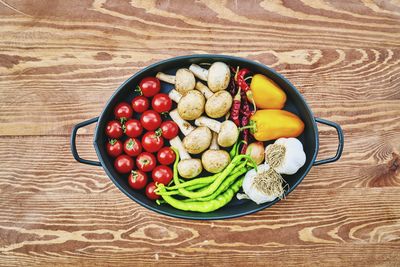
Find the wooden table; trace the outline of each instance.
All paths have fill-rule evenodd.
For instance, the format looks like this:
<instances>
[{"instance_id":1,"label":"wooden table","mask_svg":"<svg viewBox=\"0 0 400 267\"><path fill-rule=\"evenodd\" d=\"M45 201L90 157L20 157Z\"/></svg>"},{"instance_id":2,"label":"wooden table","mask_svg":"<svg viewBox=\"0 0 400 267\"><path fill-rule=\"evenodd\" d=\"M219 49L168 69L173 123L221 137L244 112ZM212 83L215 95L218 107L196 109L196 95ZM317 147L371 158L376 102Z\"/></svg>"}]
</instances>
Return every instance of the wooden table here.
<instances>
[{"instance_id":1,"label":"wooden table","mask_svg":"<svg viewBox=\"0 0 400 267\"><path fill-rule=\"evenodd\" d=\"M0 264L4 266L64 265L99 266L146 264L227 265L231 263L282 266L299 265L400 266L400 2L392 1L255 1L193 1L24 1L0 0L0 205ZM317 116L338 122L345 132L345 147L341 160L332 164L314 167L302 183L287 199L268 209L246 217L220 221L193 221L170 218L147 210L130 200L114 186L101 168L79 164L71 157L69 139L72 126L79 122L97 116L115 89L128 77L149 64L175 56L195 53L214 53L234 55L262 62L282 73L300 90ZM320 159L335 154L337 143L336 132L330 128L320 126ZM93 127L79 131L78 148L83 157L96 159L92 144Z\"/></svg>"}]
</instances>

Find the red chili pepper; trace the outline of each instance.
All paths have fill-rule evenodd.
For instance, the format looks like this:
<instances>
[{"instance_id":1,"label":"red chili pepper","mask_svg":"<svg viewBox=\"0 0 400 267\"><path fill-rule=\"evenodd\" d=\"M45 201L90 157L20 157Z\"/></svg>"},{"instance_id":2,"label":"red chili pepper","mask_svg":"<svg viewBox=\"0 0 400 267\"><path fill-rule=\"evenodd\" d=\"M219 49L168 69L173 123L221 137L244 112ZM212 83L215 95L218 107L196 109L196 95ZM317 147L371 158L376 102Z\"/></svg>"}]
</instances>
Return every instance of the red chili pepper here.
<instances>
[{"instance_id":1,"label":"red chili pepper","mask_svg":"<svg viewBox=\"0 0 400 267\"><path fill-rule=\"evenodd\" d=\"M241 101L241 90L239 87L239 89L233 100L233 104L232 104L230 116L232 121L238 126L240 126L239 113L240 113Z\"/></svg>"},{"instance_id":2,"label":"red chili pepper","mask_svg":"<svg viewBox=\"0 0 400 267\"><path fill-rule=\"evenodd\" d=\"M237 83L241 89L245 92L248 100L252 102L254 111L256 111L256 106L254 101L252 92L249 85L247 84L245 80L245 76L251 71L249 69L243 68L238 71L235 76L236 78Z\"/></svg>"},{"instance_id":3,"label":"red chili pepper","mask_svg":"<svg viewBox=\"0 0 400 267\"><path fill-rule=\"evenodd\" d=\"M232 75L230 81L230 82L228 86L228 89L232 97L234 97L237 91L237 88L234 77Z\"/></svg>"},{"instance_id":4,"label":"red chili pepper","mask_svg":"<svg viewBox=\"0 0 400 267\"><path fill-rule=\"evenodd\" d=\"M240 87L236 86L236 82L234 76L231 76L230 82L228 87L229 91L233 98L233 102L230 113L230 120L232 120L239 128L240 124L240 121L239 116L240 112L241 100ZM233 73L237 73L235 72L238 71L231 66L230 68Z\"/></svg>"},{"instance_id":5,"label":"red chili pepper","mask_svg":"<svg viewBox=\"0 0 400 267\"><path fill-rule=\"evenodd\" d=\"M244 77L250 72L248 69L244 68L238 71L236 75L236 79L237 83L242 90L247 93L250 89L249 85L246 82Z\"/></svg>"},{"instance_id":6,"label":"red chili pepper","mask_svg":"<svg viewBox=\"0 0 400 267\"><path fill-rule=\"evenodd\" d=\"M240 123L241 127L247 126L249 122L250 117L252 114L246 95L246 93L242 91L241 93L241 97L242 109L241 107L242 115L241 121ZM243 129L242 132L242 140L245 141L241 149L241 154L245 154L248 145L249 139L249 129Z\"/></svg>"}]
</instances>

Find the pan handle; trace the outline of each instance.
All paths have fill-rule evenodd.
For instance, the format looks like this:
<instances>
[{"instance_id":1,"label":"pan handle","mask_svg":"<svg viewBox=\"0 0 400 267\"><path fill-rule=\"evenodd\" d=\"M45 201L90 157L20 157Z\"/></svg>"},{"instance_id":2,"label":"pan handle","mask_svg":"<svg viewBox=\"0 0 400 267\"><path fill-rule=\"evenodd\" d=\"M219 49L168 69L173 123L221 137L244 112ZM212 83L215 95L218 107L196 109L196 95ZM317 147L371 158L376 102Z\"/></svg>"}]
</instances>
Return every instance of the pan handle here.
<instances>
[{"instance_id":1,"label":"pan handle","mask_svg":"<svg viewBox=\"0 0 400 267\"><path fill-rule=\"evenodd\" d=\"M101 166L101 163L97 161L88 160L81 158L78 154L76 146L76 135L79 128L83 127L96 122L98 121L98 117L96 117L89 120L84 121L75 125L72 130L71 137L70 146L71 144L71 150L72 154L76 161L86 164L96 166Z\"/></svg>"},{"instance_id":2,"label":"pan handle","mask_svg":"<svg viewBox=\"0 0 400 267\"><path fill-rule=\"evenodd\" d=\"M337 151L335 156L330 158L319 160L314 162L313 166L334 162L338 160L341 157L343 149L344 143L344 137L343 132L340 126L336 123L323 119L319 118L315 118L315 120L316 122L330 126L336 129L338 136L338 146Z\"/></svg>"}]
</instances>

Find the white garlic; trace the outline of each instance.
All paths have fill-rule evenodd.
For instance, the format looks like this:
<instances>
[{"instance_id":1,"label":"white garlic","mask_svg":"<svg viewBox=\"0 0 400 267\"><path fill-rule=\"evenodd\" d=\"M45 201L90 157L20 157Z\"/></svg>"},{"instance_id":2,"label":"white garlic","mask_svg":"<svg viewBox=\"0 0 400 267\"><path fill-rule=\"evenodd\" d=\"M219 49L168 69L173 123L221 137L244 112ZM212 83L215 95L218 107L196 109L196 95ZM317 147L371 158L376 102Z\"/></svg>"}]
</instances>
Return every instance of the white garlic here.
<instances>
[{"instance_id":1,"label":"white garlic","mask_svg":"<svg viewBox=\"0 0 400 267\"><path fill-rule=\"evenodd\" d=\"M272 159L271 158L271 154L269 154L275 145L279 145L284 147L284 152L280 159L278 160L279 164L278 166L273 166L275 171L281 174L285 174L290 175L296 173L305 163L306 159L306 155L303 149L303 145L298 139L294 138L280 138L275 141L275 143L267 146L265 152L266 156L265 156L267 163L272 163L268 162L268 158Z\"/></svg>"},{"instance_id":2,"label":"white garlic","mask_svg":"<svg viewBox=\"0 0 400 267\"><path fill-rule=\"evenodd\" d=\"M268 164L262 164L257 167L258 168L258 172L254 169L251 170L247 172L243 181L242 187L244 192L247 196L242 196L244 195L240 194L237 196L239 199L248 198L255 202L255 203L260 204L267 202L273 201L275 199L280 196L275 196L267 195L257 189L254 185L254 180L258 173L264 172L268 171L270 167L269 166Z\"/></svg>"}]
</instances>

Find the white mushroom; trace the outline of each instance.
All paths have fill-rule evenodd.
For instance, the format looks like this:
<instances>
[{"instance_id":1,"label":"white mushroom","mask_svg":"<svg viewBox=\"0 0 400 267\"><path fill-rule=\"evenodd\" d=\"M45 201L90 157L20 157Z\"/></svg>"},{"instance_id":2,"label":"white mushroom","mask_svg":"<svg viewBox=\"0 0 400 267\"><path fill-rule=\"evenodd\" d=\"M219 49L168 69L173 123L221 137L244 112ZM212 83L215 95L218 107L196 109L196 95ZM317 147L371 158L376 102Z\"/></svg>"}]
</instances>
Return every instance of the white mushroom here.
<instances>
[{"instance_id":1,"label":"white mushroom","mask_svg":"<svg viewBox=\"0 0 400 267\"><path fill-rule=\"evenodd\" d=\"M205 111L208 116L212 118L218 118L222 117L228 113L232 105L233 99L229 92L224 90L213 93L207 86L200 82L197 82L195 88L203 94L207 100L205 106Z\"/></svg>"},{"instance_id":2,"label":"white mushroom","mask_svg":"<svg viewBox=\"0 0 400 267\"><path fill-rule=\"evenodd\" d=\"M230 162L230 156L228 152L224 150L220 150L220 149L217 142L217 138L218 134L214 132L213 131L213 136L209 150L205 151L202 155L201 159L204 169L211 173L218 173L222 171Z\"/></svg>"},{"instance_id":3,"label":"white mushroom","mask_svg":"<svg viewBox=\"0 0 400 267\"><path fill-rule=\"evenodd\" d=\"M178 135L172 139L170 141L170 145L178 150L180 156L180 160L177 167L179 175L184 178L193 178L199 175L202 171L202 164L200 159L195 159L191 158L191 157L185 149L181 140Z\"/></svg>"},{"instance_id":4,"label":"white mushroom","mask_svg":"<svg viewBox=\"0 0 400 267\"><path fill-rule=\"evenodd\" d=\"M178 111L180 116L185 120L195 120L203 114L204 110L204 106L205 100L203 95L199 92L195 90L190 91L185 95L183 96L177 91L173 89L168 93L169 98L174 101L178 104Z\"/></svg>"},{"instance_id":5,"label":"white mushroom","mask_svg":"<svg viewBox=\"0 0 400 267\"><path fill-rule=\"evenodd\" d=\"M189 91L193 90L195 86L195 78L193 74L189 69L185 68L182 68L177 70L175 76L166 74L161 72L156 73L156 77L160 80L168 83L175 84L175 88L180 94L184 95Z\"/></svg>"},{"instance_id":6,"label":"white mushroom","mask_svg":"<svg viewBox=\"0 0 400 267\"><path fill-rule=\"evenodd\" d=\"M196 77L202 80L207 81L208 87L214 92L224 90L228 87L230 79L231 74L229 68L225 63L221 62L214 62L208 70L201 67L199 65L193 64L188 69L193 72Z\"/></svg>"},{"instance_id":7,"label":"white mushroom","mask_svg":"<svg viewBox=\"0 0 400 267\"><path fill-rule=\"evenodd\" d=\"M222 122L202 116L201 117L195 120L195 125L198 126L205 126L209 128L213 131L219 133L218 138L218 144L223 147L229 147L236 143L237 140L239 136L239 131L237 127L232 121L228 120Z\"/></svg>"},{"instance_id":8,"label":"white mushroom","mask_svg":"<svg viewBox=\"0 0 400 267\"><path fill-rule=\"evenodd\" d=\"M231 108L233 100L232 97L229 92L228 92L224 90L223 91L219 91L217 92L211 97L207 100L205 107L205 111L208 116L212 118L218 118L222 117L227 113L228 113Z\"/></svg>"},{"instance_id":9,"label":"white mushroom","mask_svg":"<svg viewBox=\"0 0 400 267\"><path fill-rule=\"evenodd\" d=\"M177 107L179 113L183 119L188 120L192 120L196 119L201 116L204 112L205 105L205 101L204 97L200 92L196 90L192 90L192 91L187 92L180 100Z\"/></svg>"},{"instance_id":10,"label":"white mushroom","mask_svg":"<svg viewBox=\"0 0 400 267\"><path fill-rule=\"evenodd\" d=\"M209 128L205 127L200 127L196 128L182 118L178 113L176 109L170 112L170 116L172 120L176 122L178 126L181 130L185 137L183 140L183 144L186 150L191 154L199 154L206 150L211 144L212 134Z\"/></svg>"},{"instance_id":11,"label":"white mushroom","mask_svg":"<svg viewBox=\"0 0 400 267\"><path fill-rule=\"evenodd\" d=\"M210 146L212 137L212 134L209 128L204 126L199 126L183 139L183 143L186 150L191 154L199 154L206 150Z\"/></svg>"}]
</instances>

